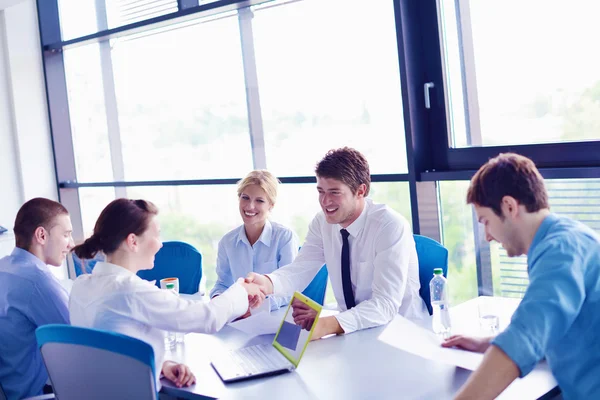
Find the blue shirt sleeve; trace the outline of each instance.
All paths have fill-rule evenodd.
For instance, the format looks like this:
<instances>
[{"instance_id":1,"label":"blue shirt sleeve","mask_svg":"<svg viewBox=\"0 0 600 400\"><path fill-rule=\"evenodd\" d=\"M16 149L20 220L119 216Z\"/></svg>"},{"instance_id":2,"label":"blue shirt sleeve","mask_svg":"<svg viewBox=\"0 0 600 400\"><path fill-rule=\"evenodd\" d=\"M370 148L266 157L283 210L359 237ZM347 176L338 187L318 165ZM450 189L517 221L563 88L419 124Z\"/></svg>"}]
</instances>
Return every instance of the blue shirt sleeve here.
<instances>
[{"instance_id":1,"label":"blue shirt sleeve","mask_svg":"<svg viewBox=\"0 0 600 400\"><path fill-rule=\"evenodd\" d=\"M554 239L540 243L529 261L530 266L529 273L530 284L507 329L496 337L492 343L504 351L519 368L521 377L527 375L544 356L548 349L553 347L569 329L578 315L585 299L585 293L583 265L583 255L565 240Z\"/></svg>"},{"instance_id":2,"label":"blue shirt sleeve","mask_svg":"<svg viewBox=\"0 0 600 400\"><path fill-rule=\"evenodd\" d=\"M278 269L284 266L292 263L298 253L299 245L299 241L296 234L289 229L282 237L282 243L280 247L278 258Z\"/></svg>"},{"instance_id":3,"label":"blue shirt sleeve","mask_svg":"<svg viewBox=\"0 0 600 400\"><path fill-rule=\"evenodd\" d=\"M298 253L299 241L296 234L288 228L281 236L280 242L278 245L279 253L277 256L277 268L280 268L293 262ZM269 298L271 310L275 310L288 305L291 299L291 296L273 296L272 294Z\"/></svg>"},{"instance_id":4,"label":"blue shirt sleeve","mask_svg":"<svg viewBox=\"0 0 600 400\"><path fill-rule=\"evenodd\" d=\"M210 293L211 298L222 293L230 287L234 283L233 280L230 263L229 260L223 239L219 243L218 247L217 266L216 264L217 281L214 286Z\"/></svg>"},{"instance_id":5,"label":"blue shirt sleeve","mask_svg":"<svg viewBox=\"0 0 600 400\"><path fill-rule=\"evenodd\" d=\"M29 305L30 312L29 317L37 327L48 324L70 324L68 308L68 295L66 291L52 275L38 280L34 286Z\"/></svg>"}]
</instances>

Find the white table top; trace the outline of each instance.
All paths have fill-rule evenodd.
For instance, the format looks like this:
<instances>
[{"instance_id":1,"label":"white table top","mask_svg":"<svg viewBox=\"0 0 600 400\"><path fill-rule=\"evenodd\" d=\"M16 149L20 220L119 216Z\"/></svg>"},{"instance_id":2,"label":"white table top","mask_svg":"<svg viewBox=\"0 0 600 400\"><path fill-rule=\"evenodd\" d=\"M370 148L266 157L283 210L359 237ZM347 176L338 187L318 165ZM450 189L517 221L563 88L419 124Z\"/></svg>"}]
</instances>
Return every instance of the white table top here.
<instances>
[{"instance_id":1,"label":"white table top","mask_svg":"<svg viewBox=\"0 0 600 400\"><path fill-rule=\"evenodd\" d=\"M265 399L363 399L367 398L380 399L450 399L464 383L471 372L467 370L408 353L378 339L381 334L403 340L403 332L398 328L402 324L389 324L385 326L364 330L347 335L335 336L310 343L297 370L293 372L271 377L259 378L225 385L210 365L211 354L230 348L238 348L255 344L272 342L274 335L261 335L253 338L237 330L227 326L216 335L188 334L183 345L179 345L174 351L164 356L168 359L186 363L196 375L197 383L189 388L176 388L163 378L163 391L168 394L184 398L194 399L208 397L227 399L260 398ZM533 399L543 396L555 387L556 383L546 364L541 364L526 378L515 381L501 397L508 398ZM452 312L453 322L465 332L473 319L478 327L477 306L472 300L454 308ZM518 303L510 300L512 304L511 314ZM471 317L473 309L475 317Z\"/></svg>"}]
</instances>

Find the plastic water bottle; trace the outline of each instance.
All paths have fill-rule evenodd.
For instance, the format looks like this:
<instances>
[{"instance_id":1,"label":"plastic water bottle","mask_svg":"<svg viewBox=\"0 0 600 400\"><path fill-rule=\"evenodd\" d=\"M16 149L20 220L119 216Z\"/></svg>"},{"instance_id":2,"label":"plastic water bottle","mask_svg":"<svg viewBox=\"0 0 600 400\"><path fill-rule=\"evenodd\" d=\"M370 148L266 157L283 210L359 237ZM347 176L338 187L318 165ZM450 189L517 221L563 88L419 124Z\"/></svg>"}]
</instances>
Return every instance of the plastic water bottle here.
<instances>
[{"instance_id":1,"label":"plastic water bottle","mask_svg":"<svg viewBox=\"0 0 600 400\"><path fill-rule=\"evenodd\" d=\"M447 281L444 277L442 268L434 268L434 276L430 283L430 293L431 303L433 310L433 319L432 323L433 331L438 335L444 338L450 337L451 327L451 323L449 311L448 292L448 285Z\"/></svg>"},{"instance_id":2,"label":"plastic water bottle","mask_svg":"<svg viewBox=\"0 0 600 400\"><path fill-rule=\"evenodd\" d=\"M175 347L177 342L176 332L173 332L167 331L165 337L165 347L167 350ZM174 294L178 295L178 294L175 288L175 284L173 283L167 283L166 286L166 290L171 290Z\"/></svg>"}]
</instances>

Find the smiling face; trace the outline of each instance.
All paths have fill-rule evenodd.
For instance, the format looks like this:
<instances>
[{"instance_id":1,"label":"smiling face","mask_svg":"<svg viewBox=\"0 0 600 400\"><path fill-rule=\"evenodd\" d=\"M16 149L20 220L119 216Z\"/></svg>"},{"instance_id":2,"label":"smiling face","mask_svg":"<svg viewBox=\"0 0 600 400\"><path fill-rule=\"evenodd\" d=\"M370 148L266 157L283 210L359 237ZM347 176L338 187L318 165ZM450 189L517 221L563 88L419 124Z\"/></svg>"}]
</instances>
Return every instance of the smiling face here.
<instances>
[{"instance_id":1,"label":"smiling face","mask_svg":"<svg viewBox=\"0 0 600 400\"><path fill-rule=\"evenodd\" d=\"M136 242L137 252L136 250L137 259L136 263L142 268L139 269L152 269L154 266L155 255L162 247L162 242L160 236L160 228L156 217L152 217L148 226L144 233L136 237Z\"/></svg>"},{"instance_id":2,"label":"smiling face","mask_svg":"<svg viewBox=\"0 0 600 400\"><path fill-rule=\"evenodd\" d=\"M239 211L245 225L256 225L260 226L264 225L266 220L273 205L269 200L267 194L259 185L252 184L245 187L239 195Z\"/></svg>"},{"instance_id":3,"label":"smiling face","mask_svg":"<svg viewBox=\"0 0 600 400\"><path fill-rule=\"evenodd\" d=\"M505 212L503 203L502 207L503 217L498 216L491 208L473 205L479 222L484 225L485 235L488 242L494 240L500 243L506 251L509 257L515 257L526 253L526 249L520 238L521 236L519 230L516 225L514 220L509 213Z\"/></svg>"},{"instance_id":4,"label":"smiling face","mask_svg":"<svg viewBox=\"0 0 600 400\"><path fill-rule=\"evenodd\" d=\"M73 247L74 245L72 237L72 227L69 215L65 214L62 214L55 217L49 225L49 230L46 231L44 228L40 227L38 229L44 229L45 232L42 232L43 237L41 241L42 261L49 265L57 266L61 266L65 260L69 252Z\"/></svg>"},{"instance_id":5,"label":"smiling face","mask_svg":"<svg viewBox=\"0 0 600 400\"><path fill-rule=\"evenodd\" d=\"M319 203L325 215L326 221L331 224L340 224L344 229L357 219L364 207L364 196L366 188L364 184L359 185L356 193L353 193L350 187L337 179L317 176L317 188L319 195Z\"/></svg>"}]
</instances>

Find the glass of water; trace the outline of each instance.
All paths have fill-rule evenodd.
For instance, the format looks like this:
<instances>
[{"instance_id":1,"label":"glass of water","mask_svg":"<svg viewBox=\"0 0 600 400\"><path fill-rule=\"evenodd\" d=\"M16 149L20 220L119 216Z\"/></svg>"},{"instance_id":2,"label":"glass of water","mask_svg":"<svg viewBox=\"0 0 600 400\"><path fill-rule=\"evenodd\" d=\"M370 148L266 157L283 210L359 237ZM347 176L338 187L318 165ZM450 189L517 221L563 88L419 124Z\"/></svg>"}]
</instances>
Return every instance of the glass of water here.
<instances>
[{"instance_id":1,"label":"glass of water","mask_svg":"<svg viewBox=\"0 0 600 400\"><path fill-rule=\"evenodd\" d=\"M481 330L487 334L494 334L498 333L499 329L499 319L497 307L494 297L490 296L481 296L477 299L478 301L478 313L480 326Z\"/></svg>"}]
</instances>

